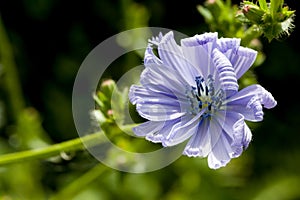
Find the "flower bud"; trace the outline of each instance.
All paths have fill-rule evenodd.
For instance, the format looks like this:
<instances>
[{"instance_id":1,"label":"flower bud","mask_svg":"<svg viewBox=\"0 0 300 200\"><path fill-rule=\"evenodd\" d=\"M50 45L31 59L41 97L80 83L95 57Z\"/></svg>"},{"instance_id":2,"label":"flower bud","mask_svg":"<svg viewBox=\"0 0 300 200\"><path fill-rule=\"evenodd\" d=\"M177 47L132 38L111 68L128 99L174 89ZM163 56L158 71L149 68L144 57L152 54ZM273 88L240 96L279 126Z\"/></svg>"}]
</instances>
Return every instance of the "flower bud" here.
<instances>
[{"instance_id":1,"label":"flower bud","mask_svg":"<svg viewBox=\"0 0 300 200\"><path fill-rule=\"evenodd\" d=\"M242 11L246 18L252 23L256 24L260 24L262 23L262 19L265 13L260 7L252 3L246 3L248 4L244 4L243 8L242 6Z\"/></svg>"},{"instance_id":2,"label":"flower bud","mask_svg":"<svg viewBox=\"0 0 300 200\"><path fill-rule=\"evenodd\" d=\"M113 92L116 87L116 84L114 80L110 79L103 81L100 87L100 91L106 95L108 97L110 97L111 96Z\"/></svg>"}]
</instances>

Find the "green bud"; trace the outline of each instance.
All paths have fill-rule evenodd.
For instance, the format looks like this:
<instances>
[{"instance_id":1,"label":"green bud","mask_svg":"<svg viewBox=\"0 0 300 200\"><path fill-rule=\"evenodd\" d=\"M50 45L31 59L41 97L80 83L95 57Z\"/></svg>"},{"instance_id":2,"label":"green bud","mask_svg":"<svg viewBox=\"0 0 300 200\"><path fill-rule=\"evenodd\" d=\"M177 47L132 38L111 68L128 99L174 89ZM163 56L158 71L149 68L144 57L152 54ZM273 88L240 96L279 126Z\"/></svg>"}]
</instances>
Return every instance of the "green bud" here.
<instances>
[{"instance_id":1,"label":"green bud","mask_svg":"<svg viewBox=\"0 0 300 200\"><path fill-rule=\"evenodd\" d=\"M110 79L102 82L99 89L93 96L94 99L103 115L108 118L110 117L108 111L111 110L111 98L114 91L115 90L117 90L116 82Z\"/></svg>"},{"instance_id":2,"label":"green bud","mask_svg":"<svg viewBox=\"0 0 300 200\"><path fill-rule=\"evenodd\" d=\"M106 96L110 98L110 96L111 96L113 92L116 87L116 84L114 80L110 79L103 81L100 87L100 91Z\"/></svg>"},{"instance_id":3,"label":"green bud","mask_svg":"<svg viewBox=\"0 0 300 200\"><path fill-rule=\"evenodd\" d=\"M251 23L256 24L260 24L262 23L262 19L265 14L265 11L260 8L260 7L255 4L251 3L253 2L244 1L244 4L242 8L242 11L245 16Z\"/></svg>"},{"instance_id":4,"label":"green bud","mask_svg":"<svg viewBox=\"0 0 300 200\"><path fill-rule=\"evenodd\" d=\"M93 96L94 99L96 104L96 110L100 111L98 112L93 113L95 119L105 125L104 121L108 123L112 123L114 121L118 122L119 124L123 124L125 117L125 109L127 104L128 94L128 88L126 87L121 90L120 89L117 85L115 81L111 79L109 79L102 82L98 90L97 91Z\"/></svg>"}]
</instances>

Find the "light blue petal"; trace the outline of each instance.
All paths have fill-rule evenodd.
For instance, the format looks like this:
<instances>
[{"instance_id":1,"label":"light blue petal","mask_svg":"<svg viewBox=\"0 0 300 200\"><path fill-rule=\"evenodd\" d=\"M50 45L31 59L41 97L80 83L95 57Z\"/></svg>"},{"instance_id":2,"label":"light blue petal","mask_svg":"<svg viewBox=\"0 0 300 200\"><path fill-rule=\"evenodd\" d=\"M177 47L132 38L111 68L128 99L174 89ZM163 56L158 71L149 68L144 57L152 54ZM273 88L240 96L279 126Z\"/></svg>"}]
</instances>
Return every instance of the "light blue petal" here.
<instances>
[{"instance_id":1,"label":"light blue petal","mask_svg":"<svg viewBox=\"0 0 300 200\"><path fill-rule=\"evenodd\" d=\"M176 96L171 93L167 93L158 91L154 91L156 92L147 89L142 86L134 85L133 84L130 88L129 93L129 99L131 103L135 105L135 104L140 103L147 102L151 102L155 103L163 101L168 101L173 103L179 106L178 100Z\"/></svg>"},{"instance_id":2,"label":"light blue petal","mask_svg":"<svg viewBox=\"0 0 300 200\"><path fill-rule=\"evenodd\" d=\"M222 52L230 61L235 54L236 56L237 51L240 46L240 43L241 39L237 38L221 38L217 40L217 48Z\"/></svg>"},{"instance_id":3,"label":"light blue petal","mask_svg":"<svg viewBox=\"0 0 300 200\"><path fill-rule=\"evenodd\" d=\"M224 167L231 160L231 156L230 156L233 152L232 148L230 144L230 138L227 137L222 128L215 120L214 124L212 121L210 124L209 135L210 133L211 137L212 150L208 155L208 164L210 168L215 169L222 167Z\"/></svg>"},{"instance_id":4,"label":"light blue petal","mask_svg":"<svg viewBox=\"0 0 300 200\"><path fill-rule=\"evenodd\" d=\"M233 152L231 155L232 158L235 158L240 156L244 150L248 148L249 144L250 143L252 139L252 135L251 131L245 122L243 121L241 125L238 127L240 128L239 131L235 131L234 134L234 141L231 145L233 150Z\"/></svg>"},{"instance_id":5,"label":"light blue petal","mask_svg":"<svg viewBox=\"0 0 300 200\"><path fill-rule=\"evenodd\" d=\"M261 86L256 84L254 84L243 89L234 95L227 99L226 108L230 111L240 113L244 116L246 120L253 121L259 121L263 120L263 105L267 108L273 108L277 103L273 96Z\"/></svg>"},{"instance_id":6,"label":"light blue petal","mask_svg":"<svg viewBox=\"0 0 300 200\"><path fill-rule=\"evenodd\" d=\"M153 64L162 65L162 61L154 54L153 50L152 45L148 45L145 52L144 57L144 65L147 67L152 65Z\"/></svg>"},{"instance_id":7,"label":"light blue petal","mask_svg":"<svg viewBox=\"0 0 300 200\"><path fill-rule=\"evenodd\" d=\"M172 31L170 31L163 37L158 46L158 53L160 58L165 66L177 72L179 76L181 76L183 80L184 80L190 84L194 82L195 75L197 75L194 68L183 54L181 47L178 45L174 39L174 36Z\"/></svg>"},{"instance_id":8,"label":"light blue petal","mask_svg":"<svg viewBox=\"0 0 300 200\"><path fill-rule=\"evenodd\" d=\"M186 113L181 111L180 108L175 105L166 103L165 104L161 103L160 104L158 103L154 104L150 102L145 102L143 103L137 104L136 108L138 112L143 118L153 121L163 121L175 119L180 117L186 114Z\"/></svg>"},{"instance_id":9,"label":"light blue petal","mask_svg":"<svg viewBox=\"0 0 300 200\"><path fill-rule=\"evenodd\" d=\"M144 70L141 75L140 82L145 88L154 92L163 92L163 93L175 96L179 99L184 99L186 98L185 94L186 86L189 84L183 80L179 76L175 71L168 69L164 67L154 66L145 69Z\"/></svg>"},{"instance_id":10,"label":"light blue petal","mask_svg":"<svg viewBox=\"0 0 300 200\"><path fill-rule=\"evenodd\" d=\"M230 61L232 64L236 74L237 79L239 79L253 64L255 60L258 52L252 49L243 47L239 47L236 53L231 56Z\"/></svg>"},{"instance_id":11,"label":"light blue petal","mask_svg":"<svg viewBox=\"0 0 300 200\"><path fill-rule=\"evenodd\" d=\"M226 134L227 134L231 141L231 143L233 142L234 138L235 127L238 127L235 125L239 120L244 119L243 115L240 114L235 112L230 112L226 110L224 111L219 111L218 116L215 117L215 120L225 133Z\"/></svg>"},{"instance_id":12,"label":"light blue petal","mask_svg":"<svg viewBox=\"0 0 300 200\"><path fill-rule=\"evenodd\" d=\"M259 94L260 101L263 106L268 109L274 108L277 104L277 102L274 98L271 93L266 90L262 87L261 88L260 87L261 91Z\"/></svg>"},{"instance_id":13,"label":"light blue petal","mask_svg":"<svg viewBox=\"0 0 300 200\"><path fill-rule=\"evenodd\" d=\"M152 66L154 67L145 68L141 76L141 81L142 87L138 86L132 86L130 90L129 97L131 102L136 105L136 109L141 116L149 120L155 121L166 120L170 120L175 119L184 115L187 109L189 103L185 94L187 85L184 81L180 81L176 72L172 71L172 73L169 69L156 66Z\"/></svg>"},{"instance_id":14,"label":"light blue petal","mask_svg":"<svg viewBox=\"0 0 300 200\"><path fill-rule=\"evenodd\" d=\"M236 75L232 66L230 62L227 57L223 54L217 49L214 49L212 55L213 62L217 70L218 82L219 83L221 88L226 92L226 96L229 97L237 93L239 85L238 87L238 85Z\"/></svg>"},{"instance_id":15,"label":"light blue petal","mask_svg":"<svg viewBox=\"0 0 300 200\"><path fill-rule=\"evenodd\" d=\"M233 134L234 138L233 143L231 144L234 150L234 155L233 153L232 157L236 157L240 156L243 150L247 149L252 139L252 135L251 131L248 126L243 119L238 121L234 124L234 130Z\"/></svg>"},{"instance_id":16,"label":"light blue petal","mask_svg":"<svg viewBox=\"0 0 300 200\"><path fill-rule=\"evenodd\" d=\"M214 69L212 65L211 59L212 49L216 47L216 43L218 36L219 35L215 32L216 33L206 33L199 35L195 35L194 37L186 38L181 40L181 44L184 56L191 62L194 67L199 69L198 73L200 69L200 73L198 76L200 75L206 79L208 75L213 73Z\"/></svg>"},{"instance_id":17,"label":"light blue petal","mask_svg":"<svg viewBox=\"0 0 300 200\"><path fill-rule=\"evenodd\" d=\"M208 157L208 161L209 165L212 169L216 169L224 166L228 164L232 158L235 158L241 155L244 149L246 149L248 146L252 136L251 132L249 128L246 124L242 115L237 113L224 112L223 115L225 115L225 124L223 117L221 119L215 118L217 120L217 124L222 127L222 133L220 136L214 131L211 132L212 138L212 143L215 143L211 152Z\"/></svg>"},{"instance_id":18,"label":"light blue petal","mask_svg":"<svg viewBox=\"0 0 300 200\"><path fill-rule=\"evenodd\" d=\"M168 136L167 136L165 141L163 141L163 145L166 146L173 146L183 142L189 138L197 132L199 123L200 121L200 116L205 112L201 112L194 116L190 115L186 115L181 118L181 121L174 126L173 127ZM203 109L204 111L206 110L204 109Z\"/></svg>"},{"instance_id":19,"label":"light blue petal","mask_svg":"<svg viewBox=\"0 0 300 200\"><path fill-rule=\"evenodd\" d=\"M222 134L219 140L218 140L211 153L209 153L208 158L208 166L212 169L218 169L218 168L226 166L230 161L231 159L230 155L231 147L226 139Z\"/></svg>"},{"instance_id":20,"label":"light blue petal","mask_svg":"<svg viewBox=\"0 0 300 200\"><path fill-rule=\"evenodd\" d=\"M162 122L157 122L151 121L147 121L133 128L133 132L136 133L134 134L140 137L145 137L146 135L150 135L155 133L159 131L164 125L166 123Z\"/></svg>"},{"instance_id":21,"label":"light blue petal","mask_svg":"<svg viewBox=\"0 0 300 200\"><path fill-rule=\"evenodd\" d=\"M190 157L205 157L210 153L212 149L211 142L211 138L208 131L209 125L209 120L201 120L201 121L199 124L198 131L190 138L188 143L185 148L183 154L186 155Z\"/></svg>"},{"instance_id":22,"label":"light blue petal","mask_svg":"<svg viewBox=\"0 0 300 200\"><path fill-rule=\"evenodd\" d=\"M247 149L249 145L250 141L251 143L252 137L252 133L250 129L246 123L245 122L244 129L244 135L242 143L243 143L244 149Z\"/></svg>"},{"instance_id":23,"label":"light blue petal","mask_svg":"<svg viewBox=\"0 0 300 200\"><path fill-rule=\"evenodd\" d=\"M183 54L186 59L187 65L190 66L189 69L191 76L194 77L200 76L205 77L203 71L207 71L207 69L206 69L209 65L207 64L209 56L208 55L208 54L203 48L199 47L190 47L182 46ZM192 84L194 83L189 83Z\"/></svg>"},{"instance_id":24,"label":"light blue petal","mask_svg":"<svg viewBox=\"0 0 300 200\"><path fill-rule=\"evenodd\" d=\"M180 122L181 119L180 118L176 118L178 119L170 120L165 122L162 127L159 127L159 130L154 132L153 131L150 133L146 135L146 139L152 142L157 143L163 143L163 141L165 141L167 136L170 133L173 126Z\"/></svg>"},{"instance_id":25,"label":"light blue petal","mask_svg":"<svg viewBox=\"0 0 300 200\"><path fill-rule=\"evenodd\" d=\"M228 137L227 138L230 145L232 149L232 153L229 155L233 158L240 156L243 151L243 150L247 148L251 140L252 136L251 132L244 120L244 116L239 113L231 112L226 112L226 122L222 125L224 132ZM222 120L221 124L224 121Z\"/></svg>"},{"instance_id":26,"label":"light blue petal","mask_svg":"<svg viewBox=\"0 0 300 200\"><path fill-rule=\"evenodd\" d=\"M174 96L167 95L163 93L153 92L144 88L144 87L134 85L130 87L129 97L130 101L134 104L136 104L136 109L139 114L143 117L149 120L156 121L162 121L174 119L180 117L186 113L182 110L184 110L181 106L181 105L176 97Z\"/></svg>"}]
</instances>

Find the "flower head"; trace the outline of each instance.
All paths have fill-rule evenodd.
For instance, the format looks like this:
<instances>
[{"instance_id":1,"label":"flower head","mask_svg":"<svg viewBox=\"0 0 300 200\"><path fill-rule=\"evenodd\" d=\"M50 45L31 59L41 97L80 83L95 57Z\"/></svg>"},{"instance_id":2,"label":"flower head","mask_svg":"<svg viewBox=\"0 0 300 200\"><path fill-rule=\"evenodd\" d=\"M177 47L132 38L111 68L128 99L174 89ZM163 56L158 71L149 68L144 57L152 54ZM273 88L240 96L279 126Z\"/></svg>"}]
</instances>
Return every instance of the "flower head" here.
<instances>
[{"instance_id":1,"label":"flower head","mask_svg":"<svg viewBox=\"0 0 300 200\"><path fill-rule=\"evenodd\" d=\"M214 169L225 166L231 159L240 156L244 149L248 147L252 137L251 132L245 121L261 121L263 117L263 108L273 108L276 104L273 96L260 85L251 85L239 91L238 79L249 69L255 60L257 52L251 49L240 46L240 39L232 38L218 38L218 33L206 33L181 40L181 45L176 44L172 31L150 40L146 50L144 60L145 68L141 75L140 80L141 85L135 85L131 86L129 94L130 101L135 105L139 114L148 121L134 128L135 134L156 143L162 143L163 147L173 146L188 140L183 154L192 157L208 157L208 166ZM153 49L156 45L158 50L158 56L156 56Z\"/></svg>"}]
</instances>

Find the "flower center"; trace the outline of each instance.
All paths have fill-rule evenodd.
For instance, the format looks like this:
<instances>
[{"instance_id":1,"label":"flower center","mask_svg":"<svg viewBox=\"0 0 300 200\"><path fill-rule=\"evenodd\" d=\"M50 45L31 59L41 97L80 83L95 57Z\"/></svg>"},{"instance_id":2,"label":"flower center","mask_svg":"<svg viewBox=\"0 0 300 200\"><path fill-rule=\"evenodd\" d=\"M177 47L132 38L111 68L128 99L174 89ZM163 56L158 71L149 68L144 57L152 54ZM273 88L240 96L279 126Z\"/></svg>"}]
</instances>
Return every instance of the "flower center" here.
<instances>
[{"instance_id":1,"label":"flower center","mask_svg":"<svg viewBox=\"0 0 300 200\"><path fill-rule=\"evenodd\" d=\"M220 89L216 91L215 92L214 81L212 75L209 75L206 81L205 81L203 77L199 76L195 77L196 86L189 86L186 92L186 94L190 104L190 107L189 112L196 115L200 112L204 112L202 116L202 117L206 118L209 117L218 110L219 110L221 106L225 96L224 90Z\"/></svg>"}]
</instances>

